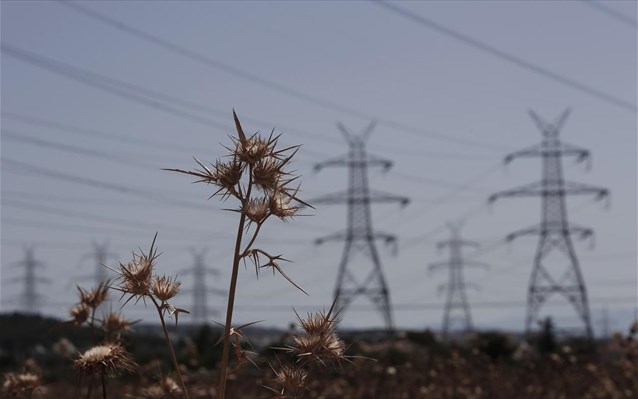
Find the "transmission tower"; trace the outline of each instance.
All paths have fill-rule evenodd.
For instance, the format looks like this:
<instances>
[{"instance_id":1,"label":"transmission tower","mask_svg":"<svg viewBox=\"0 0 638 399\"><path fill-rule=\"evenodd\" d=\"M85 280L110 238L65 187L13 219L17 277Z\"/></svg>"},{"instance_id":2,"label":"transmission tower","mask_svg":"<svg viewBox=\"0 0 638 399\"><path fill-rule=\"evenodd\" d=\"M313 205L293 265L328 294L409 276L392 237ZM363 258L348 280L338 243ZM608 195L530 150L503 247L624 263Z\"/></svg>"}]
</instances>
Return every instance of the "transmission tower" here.
<instances>
[{"instance_id":1,"label":"transmission tower","mask_svg":"<svg viewBox=\"0 0 638 399\"><path fill-rule=\"evenodd\" d=\"M462 240L460 236L460 225L449 224L451 235L450 239L437 244L437 249L449 248L449 260L445 262L437 262L429 265L429 271L445 268L449 269L449 276L448 283L439 286L439 291L446 290L447 296L443 317L442 334L444 340L448 340L450 332L453 330L454 325L462 325L461 331L470 332L473 328L470 308L465 288L477 286L464 282L463 268L467 266L482 267L486 268L489 266L481 262L472 261L464 259L462 253L462 247L467 246L478 247L478 243Z\"/></svg>"},{"instance_id":2,"label":"transmission tower","mask_svg":"<svg viewBox=\"0 0 638 399\"><path fill-rule=\"evenodd\" d=\"M108 279L107 268L104 266L107 265L109 259L117 258L117 255L108 251L108 242L101 243L92 242L93 252L86 254L80 259L80 263L91 257L94 261L94 274L91 276L82 276L82 278L93 278L95 286L96 286L107 281Z\"/></svg>"},{"instance_id":3,"label":"transmission tower","mask_svg":"<svg viewBox=\"0 0 638 399\"><path fill-rule=\"evenodd\" d=\"M44 267L43 263L35 259L33 248L25 248L25 256L23 260L11 264L24 270L24 276L7 279L7 283L18 282L24 282L23 291L14 302L19 303L25 313L32 314L37 314L43 298L37 291L38 283L50 284L50 280L43 277L37 276L37 270Z\"/></svg>"},{"instance_id":4,"label":"transmission tower","mask_svg":"<svg viewBox=\"0 0 638 399\"><path fill-rule=\"evenodd\" d=\"M554 123L548 123L530 110L530 116L543 135L543 141L538 145L507 155L504 161L508 163L516 158L531 157L540 157L543 161L543 180L515 189L501 192L491 195L488 201L492 202L501 197L520 197L539 196L542 200L542 217L540 225L514 232L506 237L507 242L524 235L538 235L539 239L528 289L527 312L525 326L526 334L529 335L532 324L537 318L541 307L552 294L561 294L572 304L584 326L586 334L589 338L593 338L586 288L573 245L572 235L582 238L593 237L593 231L589 228L578 226L568 222L565 196L594 194L597 198L607 197L609 193L607 189L567 181L563 179L562 157L573 156L579 162L589 159L590 151L563 142L559 139L559 134L570 113L568 108Z\"/></svg>"},{"instance_id":5,"label":"transmission tower","mask_svg":"<svg viewBox=\"0 0 638 399\"><path fill-rule=\"evenodd\" d=\"M208 308L207 295L210 292L219 295L226 295L226 291L208 288L206 282L206 276L211 275L216 276L220 273L215 269L207 267L204 261L205 257L206 249L199 251L192 250L194 261L192 268L181 271L182 274L191 274L193 277L193 287L184 291L188 292L192 292L193 296L192 313L194 324L205 324L208 316L215 313L215 312Z\"/></svg>"},{"instance_id":6,"label":"transmission tower","mask_svg":"<svg viewBox=\"0 0 638 399\"><path fill-rule=\"evenodd\" d=\"M389 290L382 269L380 258L374 241L380 239L387 243L396 245L396 236L373 231L370 203L388 203L397 202L404 206L409 203L408 198L369 189L368 183L368 168L372 166L380 166L386 171L391 168L392 162L366 153L366 142L375 124L371 123L360 135L351 134L340 122L337 126L347 141L349 148L348 154L317 164L315 170L333 166L345 167L349 168L349 187L347 191L332 194L314 199L313 204L348 204L347 215L348 224L345 232L341 232L317 239L315 243L320 244L327 241L346 241L339 269L334 293L337 309L345 310L357 296L365 296L377 307L384 320L387 331L392 334L394 330ZM368 258L364 267L356 267L352 264L358 255L363 255Z\"/></svg>"}]
</instances>

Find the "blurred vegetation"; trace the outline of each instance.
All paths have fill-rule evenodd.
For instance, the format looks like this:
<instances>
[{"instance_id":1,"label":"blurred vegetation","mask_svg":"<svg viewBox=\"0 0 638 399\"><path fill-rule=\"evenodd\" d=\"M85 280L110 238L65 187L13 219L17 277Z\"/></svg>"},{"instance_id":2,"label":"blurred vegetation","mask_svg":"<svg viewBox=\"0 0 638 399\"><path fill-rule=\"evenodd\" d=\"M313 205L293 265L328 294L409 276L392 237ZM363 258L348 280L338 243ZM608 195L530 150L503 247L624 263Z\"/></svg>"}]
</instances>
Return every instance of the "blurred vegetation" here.
<instances>
[{"instance_id":1,"label":"blurred vegetation","mask_svg":"<svg viewBox=\"0 0 638 399\"><path fill-rule=\"evenodd\" d=\"M496 331L478 332L459 336L457 341L443 342L430 330L401 332L394 341L382 340L378 334L344 333L350 358L337 369L319 368L313 374L307 398L363 398L484 399L573 398L614 399L638 397L638 347L636 326L628 333L619 334L612 340L594 342L576 338L558 338L551 322L545 321L540 329L527 343L514 335ZM94 344L90 330L49 318L13 314L0 316L0 373L20 371L28 358L39 366L49 396L69 397L78 385L71 364L78 354ZM216 345L221 331L211 326L194 327L179 325L179 335L172 331L179 361L183 365L191 398L211 398L222 345ZM123 375L109 381L110 397L117 398L137 394L142 387L156 384L172 370L159 327L135 325L133 331L124 337L125 345L141 368L134 375ZM247 364L229 381L229 396L245 398L271 398L273 394L263 387L271 384L274 377L272 367L282 355L271 347L285 347L290 341L290 331L282 331L279 335L271 331L267 336L272 337L268 346L245 349L256 352L253 358L258 367ZM246 333L253 342L264 341L257 331Z\"/></svg>"}]
</instances>

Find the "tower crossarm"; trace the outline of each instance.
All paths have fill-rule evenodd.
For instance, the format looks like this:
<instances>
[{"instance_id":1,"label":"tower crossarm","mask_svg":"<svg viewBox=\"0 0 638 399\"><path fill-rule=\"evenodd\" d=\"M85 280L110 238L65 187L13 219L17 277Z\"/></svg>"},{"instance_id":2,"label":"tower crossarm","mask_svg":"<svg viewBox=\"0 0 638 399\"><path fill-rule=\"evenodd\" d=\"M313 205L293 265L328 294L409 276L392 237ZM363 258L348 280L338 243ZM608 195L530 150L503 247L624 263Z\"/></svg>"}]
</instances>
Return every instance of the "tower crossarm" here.
<instances>
[{"instance_id":1,"label":"tower crossarm","mask_svg":"<svg viewBox=\"0 0 638 399\"><path fill-rule=\"evenodd\" d=\"M347 191L343 191L329 194L309 200L310 203L317 204L345 204L372 203L399 203L403 206L409 205L409 198L379 191L374 190L370 190L368 195L364 196L354 196Z\"/></svg>"},{"instance_id":2,"label":"tower crossarm","mask_svg":"<svg viewBox=\"0 0 638 399\"><path fill-rule=\"evenodd\" d=\"M572 224L566 226L566 227L559 223L554 225L550 223L546 223L545 225L538 225L518 230L507 235L505 239L508 242L512 241L522 236L531 235L540 235L555 232L563 234L575 234L580 238L584 239L593 236L593 229Z\"/></svg>"},{"instance_id":3,"label":"tower crossarm","mask_svg":"<svg viewBox=\"0 0 638 399\"><path fill-rule=\"evenodd\" d=\"M585 184L565 181L561 181L556 183L548 182L545 184L538 182L522 186L518 188L503 191L492 194L487 201L491 203L500 198L511 197L528 197L554 195L594 195L598 200L606 197L610 194L608 189L598 187Z\"/></svg>"},{"instance_id":4,"label":"tower crossarm","mask_svg":"<svg viewBox=\"0 0 638 399\"><path fill-rule=\"evenodd\" d=\"M395 244L397 239L395 235L390 234L381 232L372 232L371 234L361 235L357 235L355 239L364 240L381 240L389 244ZM349 237L347 232L342 231L325 236L315 239L315 244L319 245L329 241L343 241L349 239L354 240L355 237Z\"/></svg>"},{"instance_id":5,"label":"tower crossarm","mask_svg":"<svg viewBox=\"0 0 638 399\"><path fill-rule=\"evenodd\" d=\"M469 241L460 239L453 239L455 240L444 241L437 243L437 249L441 249L446 247L457 246L462 246L477 247L480 245L479 244L473 241Z\"/></svg>"},{"instance_id":6,"label":"tower crossarm","mask_svg":"<svg viewBox=\"0 0 638 399\"><path fill-rule=\"evenodd\" d=\"M369 166L381 166L385 172L386 171L388 170L392 167L393 163L393 162L382 157L371 154L370 155L368 152L366 161Z\"/></svg>"},{"instance_id":7,"label":"tower crossarm","mask_svg":"<svg viewBox=\"0 0 638 399\"><path fill-rule=\"evenodd\" d=\"M549 146L544 142L506 155L504 159L504 163L507 164L518 158L522 158L537 157L541 158L545 156L555 156L559 157L564 156L575 156L578 162L584 161L590 157L590 151L573 145L562 142L553 143L553 146Z\"/></svg>"},{"instance_id":8,"label":"tower crossarm","mask_svg":"<svg viewBox=\"0 0 638 399\"><path fill-rule=\"evenodd\" d=\"M19 261L15 261L8 264L16 268L24 268L27 264L28 263L23 260ZM29 261L33 263L29 264L34 267L44 268L44 263L41 262L36 260Z\"/></svg>"},{"instance_id":9,"label":"tower crossarm","mask_svg":"<svg viewBox=\"0 0 638 399\"><path fill-rule=\"evenodd\" d=\"M469 267L476 267L485 269L489 269L490 267L490 265L484 262L468 260L463 260L463 265Z\"/></svg>"},{"instance_id":10,"label":"tower crossarm","mask_svg":"<svg viewBox=\"0 0 638 399\"><path fill-rule=\"evenodd\" d=\"M488 198L488 202L491 203L495 202L498 199L508 197L519 197L534 196L538 196L542 195L543 186L539 181L534 183L525 185L514 189L501 191L493 194Z\"/></svg>"},{"instance_id":11,"label":"tower crossarm","mask_svg":"<svg viewBox=\"0 0 638 399\"><path fill-rule=\"evenodd\" d=\"M609 196L609 190L605 188L579 183L566 181L563 183L564 187L563 192L567 195L595 195L596 199L601 199Z\"/></svg>"},{"instance_id":12,"label":"tower crossarm","mask_svg":"<svg viewBox=\"0 0 638 399\"><path fill-rule=\"evenodd\" d=\"M314 170L319 171L324 168L329 167L346 167L350 165L350 160L347 154L318 163L314 165Z\"/></svg>"},{"instance_id":13,"label":"tower crossarm","mask_svg":"<svg viewBox=\"0 0 638 399\"><path fill-rule=\"evenodd\" d=\"M450 262L444 261L440 261L442 262L435 262L428 265L428 271L432 272L433 271L450 267Z\"/></svg>"}]
</instances>

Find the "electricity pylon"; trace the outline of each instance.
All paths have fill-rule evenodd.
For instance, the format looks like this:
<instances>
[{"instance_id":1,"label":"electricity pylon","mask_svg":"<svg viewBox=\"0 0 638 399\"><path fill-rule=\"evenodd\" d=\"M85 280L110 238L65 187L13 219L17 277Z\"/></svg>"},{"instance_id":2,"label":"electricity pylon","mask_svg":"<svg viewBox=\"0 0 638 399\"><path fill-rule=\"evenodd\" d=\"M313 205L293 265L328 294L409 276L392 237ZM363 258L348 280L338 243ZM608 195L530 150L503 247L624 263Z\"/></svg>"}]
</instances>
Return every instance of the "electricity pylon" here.
<instances>
[{"instance_id":1,"label":"electricity pylon","mask_svg":"<svg viewBox=\"0 0 638 399\"><path fill-rule=\"evenodd\" d=\"M82 278L92 278L96 287L100 284L106 282L108 279L107 268L108 260L118 257L115 254L108 251L108 242L99 243L95 242L92 242L93 252L84 255L80 260L81 263L88 258L92 258L94 261L94 274L91 276L82 276Z\"/></svg>"},{"instance_id":2,"label":"electricity pylon","mask_svg":"<svg viewBox=\"0 0 638 399\"><path fill-rule=\"evenodd\" d=\"M43 263L35 259L33 248L25 248L25 256L23 260L11 264L17 267L23 268L24 272L23 276L11 278L6 280L9 283L22 281L24 283L23 287L23 291L14 302L18 302L21 306L24 312L30 314L37 314L39 305L42 303L43 296L38 293L37 288L38 283L50 284L50 279L38 276L36 270L45 266Z\"/></svg>"},{"instance_id":3,"label":"electricity pylon","mask_svg":"<svg viewBox=\"0 0 638 399\"><path fill-rule=\"evenodd\" d=\"M608 196L609 190L584 184L567 181L563 179L562 157L574 156L578 162L586 160L591 156L589 151L563 142L559 139L559 134L570 112L569 108L553 123L546 122L532 111L528 112L543 135L543 141L538 145L507 155L504 161L508 163L516 158L531 157L540 157L543 161L543 177L542 181L523 186L519 188L493 194L488 200L492 202L501 197L520 197L539 196L542 200L542 219L540 225L514 232L506 237L507 242L524 235L539 235L539 240L528 289L527 312L525 326L526 334L529 335L532 324L537 318L541 307L552 294L561 294L572 304L584 326L586 334L589 338L593 338L588 300L584 281L573 245L572 235L582 238L592 237L593 233L592 229L568 223L566 202L565 197L571 195L582 195L593 194L599 199ZM554 277L560 273L560 278Z\"/></svg>"},{"instance_id":4,"label":"electricity pylon","mask_svg":"<svg viewBox=\"0 0 638 399\"><path fill-rule=\"evenodd\" d=\"M361 134L357 135L351 133L339 122L338 127L349 145L348 154L315 165L315 170L333 166L349 168L349 186L347 190L311 200L312 204L340 204L344 203L348 205L347 216L348 223L345 232L341 232L317 239L315 243L320 244L327 241L346 241L339 269L334 293L337 309L344 311L357 296L365 296L377 307L383 318L387 330L391 335L394 330L393 319L389 288L383 273L380 258L374 241L380 239L387 243L396 245L396 236L384 233L376 232L372 228L371 203L390 203L397 202L404 206L410 202L408 198L369 189L368 181L368 167L380 166L386 171L392 166L392 162L367 153L365 144L375 124L371 123ZM352 265L357 255L364 255L370 259L365 265Z\"/></svg>"},{"instance_id":5,"label":"electricity pylon","mask_svg":"<svg viewBox=\"0 0 638 399\"><path fill-rule=\"evenodd\" d=\"M467 246L479 247L477 243L461 239L460 234L460 225L448 224L451 234L450 240L437 243L437 249L449 248L449 260L444 262L431 263L428 267L430 271L445 268L449 269L449 276L448 283L439 286L439 291L446 290L447 295L443 318L442 333L443 339L447 341L454 325L462 325L461 331L470 332L473 328L471 313L466 291L468 287L476 288L476 285L464 282L463 268L467 266L488 268L487 264L480 262L472 261L464 259L462 253L462 247Z\"/></svg>"},{"instance_id":6,"label":"electricity pylon","mask_svg":"<svg viewBox=\"0 0 638 399\"><path fill-rule=\"evenodd\" d=\"M206 249L202 250L198 252L193 249L194 262L192 268L181 271L182 274L192 274L193 278L193 285L191 289L186 289L185 292L192 292L193 296L193 302L191 310L193 324L205 324L208 316L216 312L209 309L206 295L210 292L219 295L226 295L226 292L218 289L208 288L206 282L206 276L211 275L216 276L220 273L215 269L206 266L204 261Z\"/></svg>"}]
</instances>

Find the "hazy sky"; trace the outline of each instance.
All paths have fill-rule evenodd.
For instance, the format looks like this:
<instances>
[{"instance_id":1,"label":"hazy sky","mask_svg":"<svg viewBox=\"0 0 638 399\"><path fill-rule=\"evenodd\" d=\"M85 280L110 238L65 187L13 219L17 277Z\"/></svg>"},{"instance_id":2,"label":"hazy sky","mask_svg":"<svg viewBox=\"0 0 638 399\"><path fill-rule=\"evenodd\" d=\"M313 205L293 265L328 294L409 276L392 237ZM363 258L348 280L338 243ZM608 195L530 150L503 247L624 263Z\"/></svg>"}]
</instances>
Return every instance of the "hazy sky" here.
<instances>
[{"instance_id":1,"label":"hazy sky","mask_svg":"<svg viewBox=\"0 0 638 399\"><path fill-rule=\"evenodd\" d=\"M206 263L221 272L207 281L212 288L227 289L237 215L220 209L236 205L208 198L214 188L191 184L191 179L159 168L195 166L191 156L212 162L223 155L232 127L232 108L236 109L247 131L281 131L283 144L303 144L293 167L303 180L302 196L308 199L347 188L347 170L335 168L315 173L312 164L347 152L347 146L335 125L338 120L357 133L375 119L378 123L367 144L371 153L395 161L391 171L370 170L371 187L413 199L407 208L383 204L372 207L374 228L399 236L398 253L379 245L398 327L440 327L444 298L436 288L447 280L447 272L427 273L427 264L446 260L448 253L436 251L435 242L449 238L446 223L464 218L463 237L481 243L483 250L467 249L467 257L491 264L491 270L467 270L466 279L482 287L468 293L477 326L522 329L528 280L537 241L529 236L506 246L502 240L509 232L539 223L540 199L506 199L487 207L488 195L541 179L540 159L523 159L503 167L505 154L540 142L541 134L526 113L531 109L551 121L570 106L573 111L561 134L564 141L592 150L592 169L565 159L566 179L608 188L612 193L610 209L590 197L568 198L570 221L596 229L595 247L576 243L597 331L604 307L608 309L613 328L626 328L636 306L637 76L636 2L537 2L472 1L391 3L407 15L370 2L83 2L94 17L54 1L2 2L2 7L2 261L1 312L19 309L22 284L13 280L24 272L10 263L23 259L25 245L32 245L44 267L37 272L52 283L38 285L43 313L66 317L66 309L76 301L74 284L90 285L95 266L90 256L92 242L108 242L113 266L128 259L133 248L147 247L158 230L159 272L179 273L185 290L192 286L192 277L182 271L193 264L192 249L208 248ZM263 232L260 246L294 261L285 271L311 295L305 296L280 277L241 269L235 320L242 322L264 319L266 326L284 326L295 318L290 305L302 310L330 305L343 245L337 242L314 246L313 239L345 228L345 206L323 206L287 224L272 219ZM383 320L363 297L344 316L343 327L380 327ZM573 309L558 297L541 312L555 315L559 326L578 326ZM153 320L153 313L141 304L123 309L129 317ZM191 308L191 293L183 291L176 304ZM209 296L211 308L222 309L222 298Z\"/></svg>"}]
</instances>

